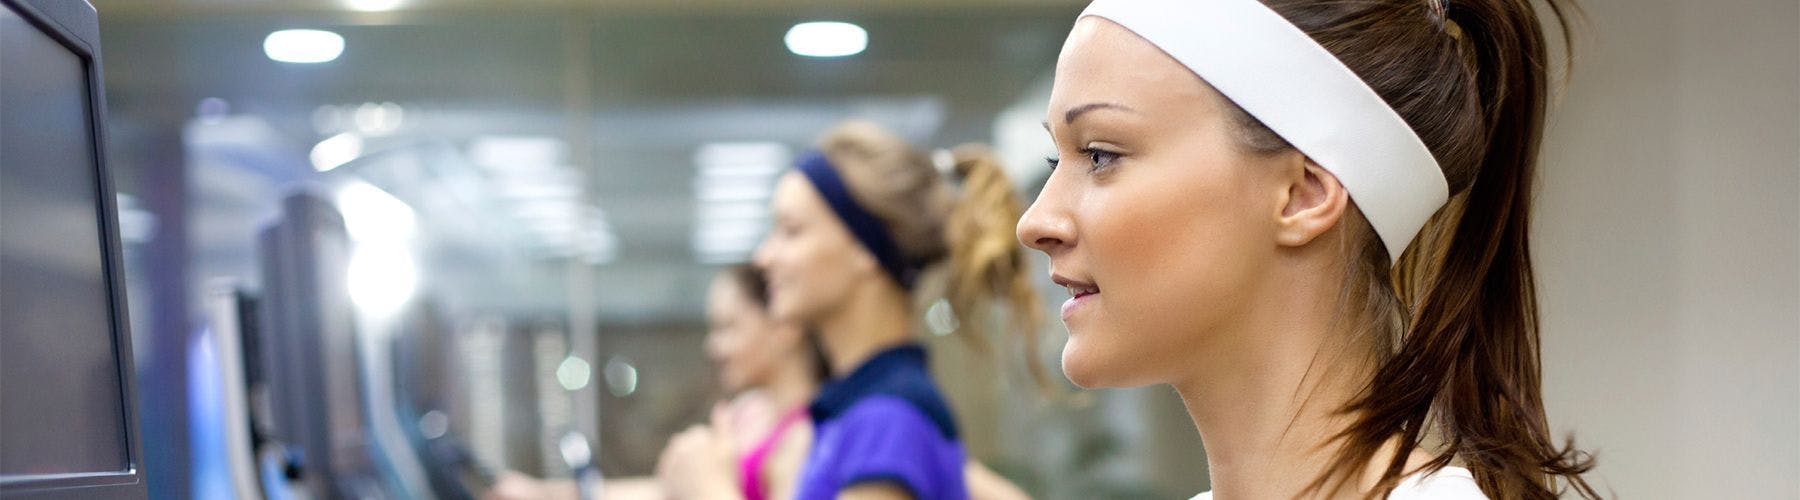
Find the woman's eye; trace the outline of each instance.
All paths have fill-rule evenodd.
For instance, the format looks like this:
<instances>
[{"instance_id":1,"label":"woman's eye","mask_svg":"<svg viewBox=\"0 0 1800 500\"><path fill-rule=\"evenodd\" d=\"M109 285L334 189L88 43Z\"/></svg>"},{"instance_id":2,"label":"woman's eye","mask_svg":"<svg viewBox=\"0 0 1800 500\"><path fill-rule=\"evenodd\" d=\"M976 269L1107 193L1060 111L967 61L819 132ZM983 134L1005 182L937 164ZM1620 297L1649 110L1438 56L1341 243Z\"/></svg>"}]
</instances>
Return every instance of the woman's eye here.
<instances>
[{"instance_id":1,"label":"woman's eye","mask_svg":"<svg viewBox=\"0 0 1800 500\"><path fill-rule=\"evenodd\" d=\"M1078 150L1082 157L1089 160L1090 172L1105 169L1120 158L1120 154L1097 148L1090 147ZM1054 156L1045 158L1047 166L1053 171L1059 167L1061 162L1060 158Z\"/></svg>"},{"instance_id":2,"label":"woman's eye","mask_svg":"<svg viewBox=\"0 0 1800 500\"><path fill-rule=\"evenodd\" d=\"M1091 160L1092 170L1097 171L1107 168L1121 156L1119 154L1096 148L1086 148L1080 151Z\"/></svg>"}]
</instances>

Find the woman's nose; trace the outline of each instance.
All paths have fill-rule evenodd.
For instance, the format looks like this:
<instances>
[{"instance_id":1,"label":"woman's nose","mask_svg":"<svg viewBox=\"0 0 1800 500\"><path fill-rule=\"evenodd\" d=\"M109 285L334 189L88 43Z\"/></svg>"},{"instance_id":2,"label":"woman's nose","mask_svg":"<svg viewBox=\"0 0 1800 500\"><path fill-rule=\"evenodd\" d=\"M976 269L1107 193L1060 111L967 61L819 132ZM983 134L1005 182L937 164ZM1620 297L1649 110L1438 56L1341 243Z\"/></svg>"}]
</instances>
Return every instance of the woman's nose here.
<instances>
[{"instance_id":1,"label":"woman's nose","mask_svg":"<svg viewBox=\"0 0 1800 500\"><path fill-rule=\"evenodd\" d=\"M1066 215L1055 192L1051 190L1051 186L1047 184L1045 189L1020 218L1016 228L1016 236L1022 245L1051 255L1057 250L1071 245L1074 241L1073 223Z\"/></svg>"}]
</instances>

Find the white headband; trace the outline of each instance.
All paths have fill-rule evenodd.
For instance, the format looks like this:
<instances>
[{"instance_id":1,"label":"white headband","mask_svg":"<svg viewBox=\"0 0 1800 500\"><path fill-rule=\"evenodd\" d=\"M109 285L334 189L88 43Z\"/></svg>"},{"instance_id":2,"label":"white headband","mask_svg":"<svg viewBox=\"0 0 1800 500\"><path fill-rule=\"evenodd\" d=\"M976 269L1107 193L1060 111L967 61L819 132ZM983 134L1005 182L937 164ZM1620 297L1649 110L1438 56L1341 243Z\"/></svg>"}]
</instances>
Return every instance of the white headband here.
<instances>
[{"instance_id":1,"label":"white headband","mask_svg":"<svg viewBox=\"0 0 1800 500\"><path fill-rule=\"evenodd\" d=\"M1258 0L1096 0L1081 14L1112 20L1160 48L1340 180L1383 241L1392 260L1398 258L1429 219L1448 200L1447 183L1433 155L1403 119L1359 77L1316 41Z\"/></svg>"}]
</instances>

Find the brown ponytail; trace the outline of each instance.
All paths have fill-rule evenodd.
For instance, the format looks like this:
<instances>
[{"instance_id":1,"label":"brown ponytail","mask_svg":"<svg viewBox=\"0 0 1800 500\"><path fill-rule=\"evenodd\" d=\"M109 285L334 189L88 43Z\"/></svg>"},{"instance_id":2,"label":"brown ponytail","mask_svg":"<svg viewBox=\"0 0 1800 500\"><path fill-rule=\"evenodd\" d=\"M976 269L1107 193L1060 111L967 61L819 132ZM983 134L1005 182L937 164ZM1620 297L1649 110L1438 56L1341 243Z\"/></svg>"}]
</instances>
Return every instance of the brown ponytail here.
<instances>
[{"instance_id":1,"label":"brown ponytail","mask_svg":"<svg viewBox=\"0 0 1800 500\"><path fill-rule=\"evenodd\" d=\"M1365 219L1353 211L1342 226L1353 235L1352 270L1345 295L1382 361L1361 394L1345 410L1354 422L1338 435L1340 447L1329 473L1313 482L1313 488L1340 487L1374 463L1385 468L1371 496L1386 496L1406 474L1406 457L1417 448L1437 449L1426 470L1437 470L1459 459L1473 473L1482 490L1492 498L1556 498L1566 487L1589 499L1599 495L1580 475L1593 468L1592 455L1553 441L1542 402L1537 305L1529 245L1530 205L1548 92L1547 44L1533 0L1374 0L1356 1L1262 0L1332 52L1388 102L1422 138L1442 166L1453 196L1394 267ZM1549 0L1550 14L1568 40L1568 2ZM1273 134L1251 119L1249 138ZM1376 456L1397 438L1400 445L1392 457ZM1248 148L1269 141L1245 141Z\"/></svg>"}]
</instances>

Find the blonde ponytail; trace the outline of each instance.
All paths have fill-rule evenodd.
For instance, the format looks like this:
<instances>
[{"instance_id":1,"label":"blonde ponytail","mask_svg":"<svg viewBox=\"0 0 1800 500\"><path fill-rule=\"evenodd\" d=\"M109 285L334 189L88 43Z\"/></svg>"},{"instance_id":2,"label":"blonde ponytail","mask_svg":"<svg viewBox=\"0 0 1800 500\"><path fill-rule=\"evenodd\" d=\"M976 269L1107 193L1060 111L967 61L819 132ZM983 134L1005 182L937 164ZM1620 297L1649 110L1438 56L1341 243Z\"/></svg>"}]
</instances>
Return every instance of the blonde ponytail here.
<instances>
[{"instance_id":1,"label":"blonde ponytail","mask_svg":"<svg viewBox=\"0 0 1800 500\"><path fill-rule=\"evenodd\" d=\"M1051 388L1049 375L1037 357L1037 335L1044 322L1037 293L1028 277L1026 254L1015 238L1014 229L1023 211L1023 204L993 150L985 145L965 144L952 150L953 164L950 174L961 188L950 210L946 229L949 248L949 272L945 294L961 326L988 324L975 315L995 309L997 300L1003 301L1010 314L1006 325L1020 339L1030 375L1041 390ZM979 328L968 335L984 346Z\"/></svg>"}]
</instances>

